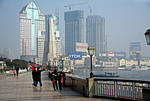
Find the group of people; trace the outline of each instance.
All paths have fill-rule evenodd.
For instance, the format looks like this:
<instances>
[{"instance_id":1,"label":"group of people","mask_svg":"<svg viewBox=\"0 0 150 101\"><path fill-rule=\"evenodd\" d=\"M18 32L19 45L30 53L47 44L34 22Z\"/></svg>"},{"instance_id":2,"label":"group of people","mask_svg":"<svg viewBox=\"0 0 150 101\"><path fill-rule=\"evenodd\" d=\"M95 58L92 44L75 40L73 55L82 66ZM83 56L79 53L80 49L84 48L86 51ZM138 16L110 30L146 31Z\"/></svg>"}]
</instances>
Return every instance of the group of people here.
<instances>
[{"instance_id":1,"label":"group of people","mask_svg":"<svg viewBox=\"0 0 150 101\"><path fill-rule=\"evenodd\" d=\"M52 82L54 90L55 91L56 91L60 90L60 92L65 84L65 80L66 78L65 77L65 73L63 72L57 72L56 68L51 74L50 72L50 78Z\"/></svg>"},{"instance_id":2,"label":"group of people","mask_svg":"<svg viewBox=\"0 0 150 101\"><path fill-rule=\"evenodd\" d=\"M42 87L41 76L41 72L45 70L46 69L42 69L35 67L34 66L34 70L32 72L33 83L33 87L37 87L39 81L40 87Z\"/></svg>"},{"instance_id":3,"label":"group of people","mask_svg":"<svg viewBox=\"0 0 150 101\"><path fill-rule=\"evenodd\" d=\"M65 84L65 78L66 80L65 73L63 72L57 72L56 68L52 73L49 74L49 76L53 85L54 91L56 91L60 90L60 92ZM32 72L33 84L34 89L36 86L37 88L38 82L40 86L41 87L42 87L41 76L41 72L45 70L46 69L42 69L35 67L34 68Z\"/></svg>"}]
</instances>

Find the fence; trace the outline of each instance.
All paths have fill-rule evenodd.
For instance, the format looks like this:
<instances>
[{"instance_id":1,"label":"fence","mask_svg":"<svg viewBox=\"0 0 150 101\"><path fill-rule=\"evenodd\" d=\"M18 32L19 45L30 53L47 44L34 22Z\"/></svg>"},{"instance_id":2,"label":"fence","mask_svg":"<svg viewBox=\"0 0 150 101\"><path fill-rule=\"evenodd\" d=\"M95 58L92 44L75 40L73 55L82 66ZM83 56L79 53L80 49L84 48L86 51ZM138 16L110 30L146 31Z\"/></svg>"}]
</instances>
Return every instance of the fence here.
<instances>
[{"instance_id":1,"label":"fence","mask_svg":"<svg viewBox=\"0 0 150 101\"><path fill-rule=\"evenodd\" d=\"M107 97L120 98L134 100L142 101L143 100L142 89L145 87L149 88L150 86L150 82L148 81L131 80L118 79L102 78L94 78L94 82L95 90L94 96L101 97Z\"/></svg>"}]
</instances>

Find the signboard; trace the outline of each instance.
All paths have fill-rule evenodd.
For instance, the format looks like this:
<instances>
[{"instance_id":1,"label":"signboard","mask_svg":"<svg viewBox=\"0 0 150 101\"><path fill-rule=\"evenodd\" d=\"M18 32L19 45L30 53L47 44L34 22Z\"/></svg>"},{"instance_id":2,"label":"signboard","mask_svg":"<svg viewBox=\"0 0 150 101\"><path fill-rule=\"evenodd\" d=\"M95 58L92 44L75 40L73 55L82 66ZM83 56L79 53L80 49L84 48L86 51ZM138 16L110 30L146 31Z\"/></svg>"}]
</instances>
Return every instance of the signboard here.
<instances>
[{"instance_id":1,"label":"signboard","mask_svg":"<svg viewBox=\"0 0 150 101\"><path fill-rule=\"evenodd\" d=\"M77 42L76 45L76 52L87 52L88 44L86 43L81 43Z\"/></svg>"},{"instance_id":2,"label":"signboard","mask_svg":"<svg viewBox=\"0 0 150 101\"><path fill-rule=\"evenodd\" d=\"M73 53L68 55L71 61L72 60L82 60L82 54L80 53Z\"/></svg>"},{"instance_id":3,"label":"signboard","mask_svg":"<svg viewBox=\"0 0 150 101\"><path fill-rule=\"evenodd\" d=\"M109 57L113 57L114 56L114 52L113 51L109 51L108 55Z\"/></svg>"}]
</instances>

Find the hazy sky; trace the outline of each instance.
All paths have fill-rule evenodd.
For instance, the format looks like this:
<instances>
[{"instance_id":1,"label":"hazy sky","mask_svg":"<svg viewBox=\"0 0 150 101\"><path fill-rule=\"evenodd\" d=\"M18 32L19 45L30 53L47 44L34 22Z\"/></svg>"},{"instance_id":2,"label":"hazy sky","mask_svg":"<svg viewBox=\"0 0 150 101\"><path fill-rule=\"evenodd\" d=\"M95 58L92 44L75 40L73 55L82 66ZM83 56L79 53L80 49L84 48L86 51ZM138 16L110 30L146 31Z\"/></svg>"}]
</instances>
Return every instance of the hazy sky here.
<instances>
[{"instance_id":1,"label":"hazy sky","mask_svg":"<svg viewBox=\"0 0 150 101\"><path fill-rule=\"evenodd\" d=\"M73 6L72 5L72 10L76 10L79 9L84 10L85 14L85 19L89 14L90 8L92 8L92 14L97 15L99 15L105 18L105 31L107 35L108 50L120 51L124 51L128 52L129 50L129 43L132 42L141 42L143 54L145 56L150 56L150 46L147 46L145 40L144 35L144 31L145 33L146 29L150 28L150 0L35 0L35 1L37 5L40 9L43 14L50 14L54 13L56 9L59 9L60 17L60 27L62 32L63 32L64 24L63 17L64 11L67 11L68 9L63 7L66 6L64 5L83 3L81 2L87 2L89 3ZM19 58L19 13L22 8L28 3L32 1L33 0L0 0L0 51L1 51L5 48L10 48L12 53L13 57L18 58Z\"/></svg>"}]
</instances>

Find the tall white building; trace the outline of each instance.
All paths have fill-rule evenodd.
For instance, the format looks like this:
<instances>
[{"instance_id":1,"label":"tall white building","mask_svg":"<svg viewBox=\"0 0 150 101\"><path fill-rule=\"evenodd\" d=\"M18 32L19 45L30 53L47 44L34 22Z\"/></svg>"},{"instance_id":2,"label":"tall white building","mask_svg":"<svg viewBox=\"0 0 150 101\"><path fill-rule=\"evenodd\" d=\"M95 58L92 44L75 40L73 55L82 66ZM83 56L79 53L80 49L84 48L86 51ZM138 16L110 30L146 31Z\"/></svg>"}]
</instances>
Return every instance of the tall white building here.
<instances>
[{"instance_id":1,"label":"tall white building","mask_svg":"<svg viewBox=\"0 0 150 101\"><path fill-rule=\"evenodd\" d=\"M21 59L25 59L24 60L36 62L37 61L37 57L42 57L38 55L41 54L37 52L42 49L39 49L38 44L38 33L45 31L45 16L41 13L39 9L35 3L36 2L31 2L25 6L20 12L20 55ZM39 44L41 44L40 42Z\"/></svg>"},{"instance_id":2,"label":"tall white building","mask_svg":"<svg viewBox=\"0 0 150 101\"><path fill-rule=\"evenodd\" d=\"M39 31L37 39L37 52L38 50L37 54L38 53L37 57L38 55L37 60L37 64L43 65L42 64L43 59L44 49L45 36L45 32L43 32Z\"/></svg>"},{"instance_id":3,"label":"tall white building","mask_svg":"<svg viewBox=\"0 0 150 101\"><path fill-rule=\"evenodd\" d=\"M54 32L56 44L56 57L58 58L62 55L61 48L61 42L60 35L59 31L56 31Z\"/></svg>"}]
</instances>

